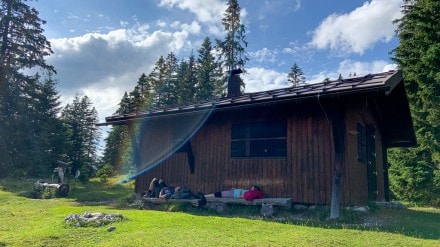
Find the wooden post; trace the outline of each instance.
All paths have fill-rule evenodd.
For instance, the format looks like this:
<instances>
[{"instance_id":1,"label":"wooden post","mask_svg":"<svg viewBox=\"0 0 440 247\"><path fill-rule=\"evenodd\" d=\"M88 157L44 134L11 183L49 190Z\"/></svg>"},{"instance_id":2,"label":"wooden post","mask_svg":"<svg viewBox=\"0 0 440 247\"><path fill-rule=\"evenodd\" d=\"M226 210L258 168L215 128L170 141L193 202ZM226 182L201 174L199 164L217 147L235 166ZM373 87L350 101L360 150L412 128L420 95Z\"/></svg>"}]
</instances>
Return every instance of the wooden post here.
<instances>
[{"instance_id":1,"label":"wooden post","mask_svg":"<svg viewBox=\"0 0 440 247\"><path fill-rule=\"evenodd\" d=\"M384 197L385 201L389 202L390 200L390 189L389 182L388 161L387 157L388 157L387 149L385 145L383 143L382 147L383 165L383 170L384 188Z\"/></svg>"},{"instance_id":2,"label":"wooden post","mask_svg":"<svg viewBox=\"0 0 440 247\"><path fill-rule=\"evenodd\" d=\"M345 110L341 102L337 102L331 113L333 138L335 155L334 166L332 181L331 209L330 210L330 219L335 219L339 218L340 214L341 194L341 185L342 173L344 164L345 148L345 135L346 131L345 120Z\"/></svg>"}]
</instances>

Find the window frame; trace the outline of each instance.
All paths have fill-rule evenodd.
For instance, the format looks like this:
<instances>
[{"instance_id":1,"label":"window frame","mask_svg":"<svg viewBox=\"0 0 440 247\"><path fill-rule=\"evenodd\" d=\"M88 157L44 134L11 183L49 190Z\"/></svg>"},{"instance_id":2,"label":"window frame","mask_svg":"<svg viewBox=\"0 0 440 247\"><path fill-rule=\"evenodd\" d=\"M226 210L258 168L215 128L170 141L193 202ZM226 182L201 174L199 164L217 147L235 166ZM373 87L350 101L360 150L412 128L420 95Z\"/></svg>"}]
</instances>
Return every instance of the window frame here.
<instances>
[{"instance_id":1,"label":"window frame","mask_svg":"<svg viewBox=\"0 0 440 247\"><path fill-rule=\"evenodd\" d=\"M287 158L287 120L283 120L269 120L254 122L242 122L232 123L231 128L231 135L230 158Z\"/></svg>"}]
</instances>

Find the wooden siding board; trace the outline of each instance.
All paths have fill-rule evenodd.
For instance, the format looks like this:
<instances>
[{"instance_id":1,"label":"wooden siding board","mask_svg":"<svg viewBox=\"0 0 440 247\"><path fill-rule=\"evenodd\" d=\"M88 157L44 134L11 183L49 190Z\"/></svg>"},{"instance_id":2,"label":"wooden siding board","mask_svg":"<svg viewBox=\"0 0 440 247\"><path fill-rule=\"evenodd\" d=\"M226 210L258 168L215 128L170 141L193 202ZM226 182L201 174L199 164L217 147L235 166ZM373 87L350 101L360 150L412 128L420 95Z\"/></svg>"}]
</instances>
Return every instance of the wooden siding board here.
<instances>
[{"instance_id":1,"label":"wooden siding board","mask_svg":"<svg viewBox=\"0 0 440 247\"><path fill-rule=\"evenodd\" d=\"M325 132L324 134L325 128L324 129L325 120L324 122L322 117L321 115L321 120L319 126L318 125L319 139L319 144L320 148L319 157L319 186L319 202L321 203L325 203L325 156L326 152L325 147Z\"/></svg>"},{"instance_id":2,"label":"wooden siding board","mask_svg":"<svg viewBox=\"0 0 440 247\"><path fill-rule=\"evenodd\" d=\"M300 186L301 197L301 201L308 202L307 199L308 199L307 192L307 176L306 157L307 153L306 146L307 145L306 138L306 133L303 131L301 131L300 135L301 139L300 147L301 147L299 155L300 155L300 169L298 175L301 176L302 180ZM307 123L304 118L301 118L300 127L301 130L307 130Z\"/></svg>"},{"instance_id":3,"label":"wooden siding board","mask_svg":"<svg viewBox=\"0 0 440 247\"><path fill-rule=\"evenodd\" d=\"M303 170L303 166L304 162L303 157L304 151L303 136L303 132L300 130L303 130L303 119L301 118L302 119L298 119L297 123L298 143L297 150L298 150L297 154L298 158L298 165L297 176L299 181L298 186L299 198L298 196L299 201L305 201L304 193L304 189L305 187L303 186L304 182L305 176L306 175Z\"/></svg>"},{"instance_id":4,"label":"wooden siding board","mask_svg":"<svg viewBox=\"0 0 440 247\"><path fill-rule=\"evenodd\" d=\"M331 153L332 147L331 143L332 143L330 132L330 124L328 119L326 119L323 125L323 131L324 135L323 136L324 149L323 158L324 158L323 163L323 189L324 197L323 202L327 204L328 203L330 203L330 185L329 181L330 177L330 171L329 167L331 163L332 158Z\"/></svg>"},{"instance_id":5,"label":"wooden siding board","mask_svg":"<svg viewBox=\"0 0 440 247\"><path fill-rule=\"evenodd\" d=\"M256 111L255 116L238 111L231 114L218 114L214 117L196 134L191 142L195 158L195 174L190 175L186 153L177 153L147 174L140 176L136 183L136 190L147 188L152 177L162 177L169 183L187 183L194 192L210 193L232 187L248 187L254 185L259 185L268 196L285 197L292 197L295 202L323 204L330 202L334 154L331 128L327 119L318 104L285 109L280 112L273 113L268 110ZM280 118L284 113L287 118L287 158L262 158L246 159L230 157L230 130L232 121L251 121L269 119ZM352 188L357 184L356 180L363 179L357 167L357 162L348 163L358 159L353 156L356 152L350 149L357 145L356 139L347 135L346 147L352 155L347 155L343 179L343 191L344 203L350 202L356 193L362 193L363 188ZM143 150L153 145L160 146L166 146L165 137L169 135L162 132L160 137L150 135L148 140L142 139L141 146ZM382 168L382 158L381 153L377 151L378 157L378 169ZM354 127L357 119L347 122L347 126ZM383 178L383 174L378 174L378 186ZM142 151L141 159L146 160L148 155ZM347 113L347 119L353 118L352 113ZM380 136L376 141L381 143ZM376 148L381 147L376 143Z\"/></svg>"},{"instance_id":6,"label":"wooden siding board","mask_svg":"<svg viewBox=\"0 0 440 247\"><path fill-rule=\"evenodd\" d=\"M312 116L310 115L308 116L307 117L307 126L306 131L307 129L306 142L306 146L305 144L306 149L305 153L306 157L306 178L307 176L306 183L306 201L309 203L313 203L313 198L314 184L315 182L313 176L313 143L312 122Z\"/></svg>"},{"instance_id":7,"label":"wooden siding board","mask_svg":"<svg viewBox=\"0 0 440 247\"><path fill-rule=\"evenodd\" d=\"M274 170L275 174L274 173L275 187L273 188L273 192L278 191L283 191L283 177L281 176L279 176L283 173L281 172L282 168L281 159L271 159L273 160L269 160L269 164L275 168Z\"/></svg>"},{"instance_id":8,"label":"wooden siding board","mask_svg":"<svg viewBox=\"0 0 440 247\"><path fill-rule=\"evenodd\" d=\"M262 168L262 178L260 183L256 185L261 186L261 187L263 194L267 197L273 195L269 195L268 192L271 192L271 189L269 187L269 180L268 182L267 178L269 174L270 166L272 165L264 164L263 164L261 168ZM266 179L264 179L265 177Z\"/></svg>"},{"instance_id":9,"label":"wooden siding board","mask_svg":"<svg viewBox=\"0 0 440 247\"><path fill-rule=\"evenodd\" d=\"M295 117L293 116L289 119L288 124L288 145L289 143L288 150L287 164L288 168L288 178L289 180L287 184L288 188L289 187L293 189L287 191L291 191L292 197L294 201L296 200L297 196L297 191L296 184L297 180L295 177L295 170L297 162L296 161L295 157L296 151L295 153L296 145L295 126L294 121Z\"/></svg>"},{"instance_id":10,"label":"wooden siding board","mask_svg":"<svg viewBox=\"0 0 440 247\"><path fill-rule=\"evenodd\" d=\"M211 146L211 150L209 151L212 156L212 161L216 168L215 172L216 176L221 179L217 182L221 184L221 181L225 179L225 168L221 161L221 157L219 156L223 155L218 151L220 151L218 145L209 145ZM211 128L209 132L209 138L208 143L217 143L216 135L217 137L218 133L215 131L218 124L213 124L215 125L211 125Z\"/></svg>"},{"instance_id":11,"label":"wooden siding board","mask_svg":"<svg viewBox=\"0 0 440 247\"><path fill-rule=\"evenodd\" d=\"M294 147L295 152L294 156L295 162L295 171L294 175L295 179L295 183L296 199L298 202L302 200L301 186L302 182L302 176L299 175L301 171L301 158L300 154L302 150L301 145L301 138L299 128L300 130L300 124L299 117L296 117L294 129L295 133L296 140L295 143L295 149Z\"/></svg>"},{"instance_id":12,"label":"wooden siding board","mask_svg":"<svg viewBox=\"0 0 440 247\"><path fill-rule=\"evenodd\" d=\"M313 156L313 164L314 190L313 194L314 196L314 202L315 204L319 204L320 200L320 181L320 165L321 147L320 143L319 124L320 122L317 115L317 112L315 112L313 118L312 122L313 144L313 150L312 148Z\"/></svg>"},{"instance_id":13,"label":"wooden siding board","mask_svg":"<svg viewBox=\"0 0 440 247\"><path fill-rule=\"evenodd\" d=\"M300 161L301 144L300 142L301 138L299 134L299 128L300 126L299 121L299 117L297 116L295 117L294 126L295 143L294 150L294 173L293 175L295 179L295 184L294 182L296 197L296 201L299 201L298 202L302 200L302 197L300 185L302 181L301 180L300 171L301 159Z\"/></svg>"}]
</instances>

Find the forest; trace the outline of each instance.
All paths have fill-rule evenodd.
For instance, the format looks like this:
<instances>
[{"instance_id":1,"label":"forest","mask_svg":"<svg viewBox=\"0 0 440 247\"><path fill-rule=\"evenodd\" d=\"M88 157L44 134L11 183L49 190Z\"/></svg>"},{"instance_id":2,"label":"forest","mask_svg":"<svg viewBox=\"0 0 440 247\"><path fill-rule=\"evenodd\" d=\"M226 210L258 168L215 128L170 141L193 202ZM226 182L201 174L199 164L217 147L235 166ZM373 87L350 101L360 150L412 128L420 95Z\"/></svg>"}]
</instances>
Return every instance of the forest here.
<instances>
[{"instance_id":1,"label":"forest","mask_svg":"<svg viewBox=\"0 0 440 247\"><path fill-rule=\"evenodd\" d=\"M89 97L77 95L68 105L62 105L54 76L57 72L55 67L47 63L46 58L53 54L49 40L44 35L45 21L38 16L38 11L26 4L26 0L0 0L0 28L1 32L0 47L0 178L7 177L47 177L51 175L57 160L69 163L72 174L79 170L83 181L106 172L110 175L122 174L134 169L131 154L128 132L125 126L113 126L105 140L105 147L101 156L97 150L102 134L97 126L98 114ZM389 150L390 183L393 199L411 202L418 204L440 206L440 107L440 32L440 2L433 0L405 0L401 10L403 17L394 21L397 25L396 35L401 43L390 52L392 59L404 73L406 87L418 143L417 147ZM185 58L179 58L172 52L160 56L152 70L141 74L132 91L123 93L116 115L146 109L214 99L224 96L226 79L230 70L240 69L246 73L246 63L249 59L246 51L247 45L245 26L240 22L240 7L237 0L229 0L222 21L225 37L206 37L198 50ZM286 79L293 86L305 83L304 73L295 61ZM242 90L246 83L241 80Z\"/></svg>"}]
</instances>

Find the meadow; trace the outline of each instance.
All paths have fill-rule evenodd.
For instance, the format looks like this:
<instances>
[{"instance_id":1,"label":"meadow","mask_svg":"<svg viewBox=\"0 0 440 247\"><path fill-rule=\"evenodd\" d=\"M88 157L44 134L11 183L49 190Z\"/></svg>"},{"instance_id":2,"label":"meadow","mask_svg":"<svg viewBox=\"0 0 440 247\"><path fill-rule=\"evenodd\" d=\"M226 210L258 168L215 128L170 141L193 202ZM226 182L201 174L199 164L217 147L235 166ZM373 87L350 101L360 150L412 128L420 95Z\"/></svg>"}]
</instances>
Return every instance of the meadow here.
<instances>
[{"instance_id":1,"label":"meadow","mask_svg":"<svg viewBox=\"0 0 440 247\"><path fill-rule=\"evenodd\" d=\"M133 183L119 184L117 177L105 182L93 180L87 183L70 183L71 190L66 198L31 199L34 180L0 179L0 246L440 246L440 209L406 205L402 208L369 205L371 210L365 213L343 210L340 219L336 221L328 220L328 207L318 207L314 210L306 209L278 209L272 217L260 217L258 208L251 206L232 206L224 213L218 213L208 208L194 208L187 205L174 204L144 208L134 201ZM71 214L81 214L85 212L120 213L126 220L110 224L116 228L108 232L109 225L80 227L66 225L65 218Z\"/></svg>"}]
</instances>

